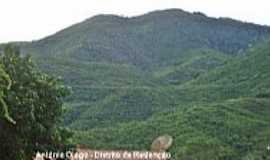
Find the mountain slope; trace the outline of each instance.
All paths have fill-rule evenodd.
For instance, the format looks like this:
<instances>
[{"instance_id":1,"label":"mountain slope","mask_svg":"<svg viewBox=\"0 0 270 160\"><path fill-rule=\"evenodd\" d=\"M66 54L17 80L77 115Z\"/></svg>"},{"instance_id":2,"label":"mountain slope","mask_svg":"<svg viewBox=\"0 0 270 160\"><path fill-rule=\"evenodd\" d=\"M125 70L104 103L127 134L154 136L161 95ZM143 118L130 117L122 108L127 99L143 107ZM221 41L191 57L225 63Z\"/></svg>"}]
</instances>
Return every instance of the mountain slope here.
<instances>
[{"instance_id":1,"label":"mountain slope","mask_svg":"<svg viewBox=\"0 0 270 160\"><path fill-rule=\"evenodd\" d=\"M263 42L252 48L247 51L247 56L234 59L232 62L222 67L209 72L209 73L202 75L202 76L179 87L179 89L185 90L189 90L196 93L198 97L202 96L206 97L210 100L224 99L229 97L233 98L241 96L250 96L265 97L269 97L270 90L270 76L269 72L270 68L269 62L270 62L270 40Z\"/></svg>"},{"instance_id":2,"label":"mountain slope","mask_svg":"<svg viewBox=\"0 0 270 160\"><path fill-rule=\"evenodd\" d=\"M204 160L211 159L256 159L261 160L270 158L270 154L266 147L269 145L270 127L270 120L269 116L270 110L270 96L269 92L270 86L269 80L270 76L270 42L265 43L250 49L246 57L235 59L222 67L206 73L194 80L182 85L177 89L178 97L178 107L171 110L154 114L151 118L144 122L135 122L123 123L116 126L101 128L95 128L88 131L79 131L74 138L77 143L84 144L94 148L105 148L110 149L114 148L125 149L148 149L153 139L160 135L169 134L174 137L174 144L170 151L176 159L200 159Z\"/></svg>"},{"instance_id":3,"label":"mountain slope","mask_svg":"<svg viewBox=\"0 0 270 160\"><path fill-rule=\"evenodd\" d=\"M205 97L206 91L202 88L190 86L177 91L172 84L177 86L196 78L203 74L216 68L221 67L229 61L238 57L241 59L247 49L269 35L270 27L246 23L224 18L211 18L199 13L189 13L181 10L171 9L172 10L157 11L136 17L127 18L111 15L101 15L93 17L81 23L72 26L44 39L28 43L17 43L24 53L32 53L42 70L54 75L61 76L67 84L73 88L73 94L67 100L68 111L64 124L77 129L88 129L94 127L113 125L133 120L144 120L156 113L174 108L179 104L188 103L197 99L204 101L210 99ZM205 86L205 89L215 89L216 86ZM223 88L225 93L229 89Z\"/></svg>"},{"instance_id":4,"label":"mountain slope","mask_svg":"<svg viewBox=\"0 0 270 160\"><path fill-rule=\"evenodd\" d=\"M112 15L98 15L41 40L28 43L14 43L21 47L23 53L32 53L40 68L48 73L63 77L64 81L73 88L73 94L66 99L67 106L67 113L64 118L64 125L75 130L74 144L85 144L92 148L113 149L147 149L154 138L163 134L171 134L175 140L171 151L176 159L230 159L240 159L244 160L253 159L269 159L269 153L265 149L269 140L270 87L270 55L270 42L261 42L270 35L270 27L241 22L225 18L210 18L200 13L190 13L180 10L169 10L152 12L138 17L125 18ZM253 47L255 43L262 43L261 46Z\"/></svg>"},{"instance_id":5,"label":"mountain slope","mask_svg":"<svg viewBox=\"0 0 270 160\"><path fill-rule=\"evenodd\" d=\"M223 18L217 19L207 17L201 14L194 13L190 13L180 10L173 9L169 10L152 12L138 17L126 18L110 15L101 15L93 17L83 22L70 27L42 40L33 42L22 47L25 51L29 51L46 57L48 56L64 58L63 56L82 61L109 62L128 63L136 66L140 68L149 69L158 66L162 66L174 63L174 59L180 55L191 49L210 48L229 54L236 54L246 49L255 42L269 35L270 31L269 27L256 25Z\"/></svg>"},{"instance_id":6,"label":"mountain slope","mask_svg":"<svg viewBox=\"0 0 270 160\"><path fill-rule=\"evenodd\" d=\"M200 75L208 71L222 66L235 57L210 49L201 49L197 50L193 49L191 50L186 52L182 54L174 64L165 67L161 67L153 72L153 75L154 79L158 80L163 84L173 84L177 85L182 84L188 81L196 78Z\"/></svg>"},{"instance_id":7,"label":"mountain slope","mask_svg":"<svg viewBox=\"0 0 270 160\"><path fill-rule=\"evenodd\" d=\"M270 99L243 98L239 99L230 100L219 103L189 106L180 109L173 112L167 112L158 114L144 122L132 122L123 124L113 127L97 129L93 129L89 131L81 131L77 132L74 138L76 143L83 144L92 148L107 149L124 149L137 150L148 149L154 139L161 135L168 134L173 136L174 140L173 146L170 151L175 159L199 159L203 160L214 159L246 159L255 157L260 160L266 157L270 157L269 152L267 152L267 148L269 140L269 134L270 120L267 115L270 113Z\"/></svg>"}]
</instances>

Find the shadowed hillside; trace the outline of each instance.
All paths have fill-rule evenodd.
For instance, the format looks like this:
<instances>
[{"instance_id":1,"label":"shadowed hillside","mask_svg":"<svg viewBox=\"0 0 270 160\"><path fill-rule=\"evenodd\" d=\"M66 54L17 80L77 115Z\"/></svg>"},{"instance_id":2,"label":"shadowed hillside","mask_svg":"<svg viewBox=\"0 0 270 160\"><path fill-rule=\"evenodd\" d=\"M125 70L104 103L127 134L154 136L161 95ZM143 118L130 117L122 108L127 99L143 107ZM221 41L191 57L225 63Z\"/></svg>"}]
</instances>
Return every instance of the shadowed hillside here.
<instances>
[{"instance_id":1,"label":"shadowed hillside","mask_svg":"<svg viewBox=\"0 0 270 160\"><path fill-rule=\"evenodd\" d=\"M62 77L73 89L73 94L66 100L69 105L65 123L77 128L91 128L98 123L109 125L113 122L124 122L128 120L141 120L150 117L153 113L175 107L177 103L174 88L169 85L179 85L198 77L202 74L225 64L235 58L243 56L244 51L260 40L265 39L270 32L269 27L246 23L224 18L210 18L200 13L190 13L181 10L173 9L162 11L156 11L137 17L126 18L112 15L98 15L78 24L72 26L44 39L28 43L17 43L25 53L32 53L41 68L50 73ZM111 107L115 112L111 113Z\"/></svg>"},{"instance_id":2,"label":"shadowed hillside","mask_svg":"<svg viewBox=\"0 0 270 160\"><path fill-rule=\"evenodd\" d=\"M19 46L24 54L31 53L41 69L49 73L63 78L66 83L72 87L73 94L65 99L67 111L62 125L73 129L76 133L73 140L74 144L84 144L92 148L111 149L150 149L148 147L155 137L168 134L175 140L170 150L177 159L227 160L242 159L240 160L256 159L261 160L269 158L269 153L266 149L270 133L269 126L270 98L270 44L267 40L270 35L270 27L247 23L225 18L212 18L198 12L191 13L175 9L156 11L141 16L128 18L111 15L98 15L38 41L14 43Z\"/></svg>"},{"instance_id":3,"label":"shadowed hillside","mask_svg":"<svg viewBox=\"0 0 270 160\"><path fill-rule=\"evenodd\" d=\"M211 48L225 53L235 55L241 52L250 46L256 41L263 38L270 33L270 29L267 27L246 23L224 18L217 19L208 17L197 13L190 13L180 10L173 10L169 10L152 12L138 17L126 18L110 15L101 15L93 17L83 22L70 27L42 40L25 45L26 51L32 51L42 56L63 57L63 56L82 61L93 62L114 62L131 64L141 68L149 69L156 66L162 66L174 63L175 58L178 59L180 55L191 49Z\"/></svg>"},{"instance_id":4,"label":"shadowed hillside","mask_svg":"<svg viewBox=\"0 0 270 160\"><path fill-rule=\"evenodd\" d=\"M241 159L257 159L262 160L270 157L268 149L270 138L269 140L270 117L269 119L270 107L269 81L270 75L270 43L269 42L251 49L245 58L235 59L222 67L209 72L199 77L195 80L175 88L175 94L178 105L175 109L158 113L154 115L145 122L135 122L123 123L113 127L92 129L85 132L78 132L75 137L76 142L98 148L140 149L142 148L147 149L152 140L158 135L169 134L173 136L176 141L170 151L171 151L176 159Z\"/></svg>"}]
</instances>

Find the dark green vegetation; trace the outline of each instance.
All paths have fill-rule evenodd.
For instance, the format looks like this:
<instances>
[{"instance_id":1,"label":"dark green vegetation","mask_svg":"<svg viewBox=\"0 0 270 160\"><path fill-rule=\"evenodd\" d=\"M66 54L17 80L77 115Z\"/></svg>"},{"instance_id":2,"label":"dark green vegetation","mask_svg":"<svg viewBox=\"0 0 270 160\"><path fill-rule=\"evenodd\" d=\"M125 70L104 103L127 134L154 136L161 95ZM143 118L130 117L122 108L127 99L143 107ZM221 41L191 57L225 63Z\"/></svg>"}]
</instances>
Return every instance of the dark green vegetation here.
<instances>
[{"instance_id":1,"label":"dark green vegetation","mask_svg":"<svg viewBox=\"0 0 270 160\"><path fill-rule=\"evenodd\" d=\"M20 57L19 51L11 47L6 47L0 59L0 90L0 136L0 156L1 160L13 160L32 159L32 157L35 153L35 151L44 151L48 149L55 149L67 142L66 141L70 134L66 129L60 128L57 126L60 122L63 111L62 104L63 106L63 98L68 94L68 90L62 85L60 81L52 77L37 70L32 62L30 57Z\"/></svg>"},{"instance_id":2,"label":"dark green vegetation","mask_svg":"<svg viewBox=\"0 0 270 160\"><path fill-rule=\"evenodd\" d=\"M266 149L270 142L270 120L269 116L270 110L270 41L262 46L251 49L246 57L237 58L220 68L211 71L201 76L194 80L178 86L174 87L176 99L175 100L178 104L176 108L162 113L157 113L150 118L143 122L132 122L120 124L114 127L98 128L91 129L90 131L81 131L76 134L75 138L79 143L100 148L137 149L143 148L148 149L154 138L163 134L171 134L174 138L174 144L170 151L172 152L177 159L257 159L261 160L270 158L270 151Z\"/></svg>"},{"instance_id":3,"label":"dark green vegetation","mask_svg":"<svg viewBox=\"0 0 270 160\"><path fill-rule=\"evenodd\" d=\"M270 109L270 42L266 40L270 35L270 27L246 23L224 18L214 19L199 13L189 13L179 10L156 11L139 17L126 18L110 15L99 15L44 39L30 43L17 43L25 54L31 52L41 68L48 73L63 77L66 83L72 87L73 94L65 99L68 106L63 125L75 130L74 144L84 144L92 148L113 149L149 149L151 143L158 135L169 134L173 136L175 142L170 150L176 159L220 159L233 160L237 159L248 160L261 160L269 158L270 151L267 151L267 146L270 142L270 121L269 117Z\"/></svg>"}]
</instances>

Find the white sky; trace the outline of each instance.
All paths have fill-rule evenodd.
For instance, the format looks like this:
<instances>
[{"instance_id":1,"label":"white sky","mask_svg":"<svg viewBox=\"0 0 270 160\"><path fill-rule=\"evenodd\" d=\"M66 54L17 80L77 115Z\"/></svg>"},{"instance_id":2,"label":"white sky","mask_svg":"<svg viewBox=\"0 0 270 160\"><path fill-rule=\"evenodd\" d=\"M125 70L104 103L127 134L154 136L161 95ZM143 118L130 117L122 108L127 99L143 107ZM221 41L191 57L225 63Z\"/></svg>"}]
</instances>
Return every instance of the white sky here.
<instances>
[{"instance_id":1,"label":"white sky","mask_svg":"<svg viewBox=\"0 0 270 160\"><path fill-rule=\"evenodd\" d=\"M73 24L84 20L97 14L115 14L127 16L140 15L149 11L172 8L180 8L187 11L199 11L203 12L209 16L218 17L229 17L245 21L270 25L270 0L94 0L17 0L0 0L0 42L17 41L26 41L39 39L52 34Z\"/></svg>"}]
</instances>

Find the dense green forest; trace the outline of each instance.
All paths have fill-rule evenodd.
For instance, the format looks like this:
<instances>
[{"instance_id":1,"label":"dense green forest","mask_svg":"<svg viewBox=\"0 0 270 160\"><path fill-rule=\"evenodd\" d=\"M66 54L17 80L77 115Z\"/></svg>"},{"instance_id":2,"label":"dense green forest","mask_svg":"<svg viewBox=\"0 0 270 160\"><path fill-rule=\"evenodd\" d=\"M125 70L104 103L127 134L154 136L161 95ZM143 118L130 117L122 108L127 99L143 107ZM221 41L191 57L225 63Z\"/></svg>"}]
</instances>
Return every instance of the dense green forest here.
<instances>
[{"instance_id":1,"label":"dense green forest","mask_svg":"<svg viewBox=\"0 0 270 160\"><path fill-rule=\"evenodd\" d=\"M69 92L67 88L63 86L61 81L39 71L33 63L29 56L21 57L18 49L10 46L6 46L0 58L0 90L0 117L0 156L2 160L21 160L32 159L32 158L36 151L45 151L49 149L53 150L60 149L64 150L64 144L68 145L68 139L71 135L71 132L59 126L61 120L61 116L63 112L63 98L68 95Z\"/></svg>"},{"instance_id":2,"label":"dense green forest","mask_svg":"<svg viewBox=\"0 0 270 160\"><path fill-rule=\"evenodd\" d=\"M99 15L63 30L53 35L37 41L12 43L21 49L22 57L16 49L3 49L5 45L0 45L0 49L4 53L1 58L0 73L0 83L1 116L0 127L6 127L4 132L0 132L2 147L8 148L15 143L11 133L20 140L14 145L20 148L25 148L22 153L13 154L21 157L28 156L36 150L50 147L54 149L60 144L85 145L90 148L107 149L149 150L153 140L160 135L168 134L173 137L173 145L169 150L175 159L224 160L264 160L270 158L270 129L270 27L247 23L225 18L211 18L201 13L191 13L175 9L162 11L156 11L137 17L126 18L112 15ZM66 88L63 84L71 87L71 94ZM74 134L69 140L71 133L67 130L72 130ZM0 147L0 154L6 154ZM38 66L33 65L32 59ZM45 134L47 139L42 139ZM30 145L24 146L25 142ZM9 159L20 159L17 157ZM28 53L32 55L30 59ZM37 141L39 145L35 146Z\"/></svg>"},{"instance_id":3,"label":"dense green forest","mask_svg":"<svg viewBox=\"0 0 270 160\"><path fill-rule=\"evenodd\" d=\"M221 68L215 69L189 82L173 87L165 87L163 91L174 97L175 107L168 109L162 112L156 113L145 121L140 122L136 121L117 124L119 125L92 129L85 131L80 131L75 134L76 142L90 146L94 146L98 148L139 149L143 148L147 150L156 136L166 134L171 134L174 138L175 142L170 151L175 155L176 159L262 159L269 159L270 152L267 148L270 142L270 121L269 117L270 109L270 64L270 43L268 42L263 45L250 49L246 57L237 58L229 62ZM165 97L160 96L159 99L166 101ZM174 94L169 91L174 89Z\"/></svg>"}]
</instances>

